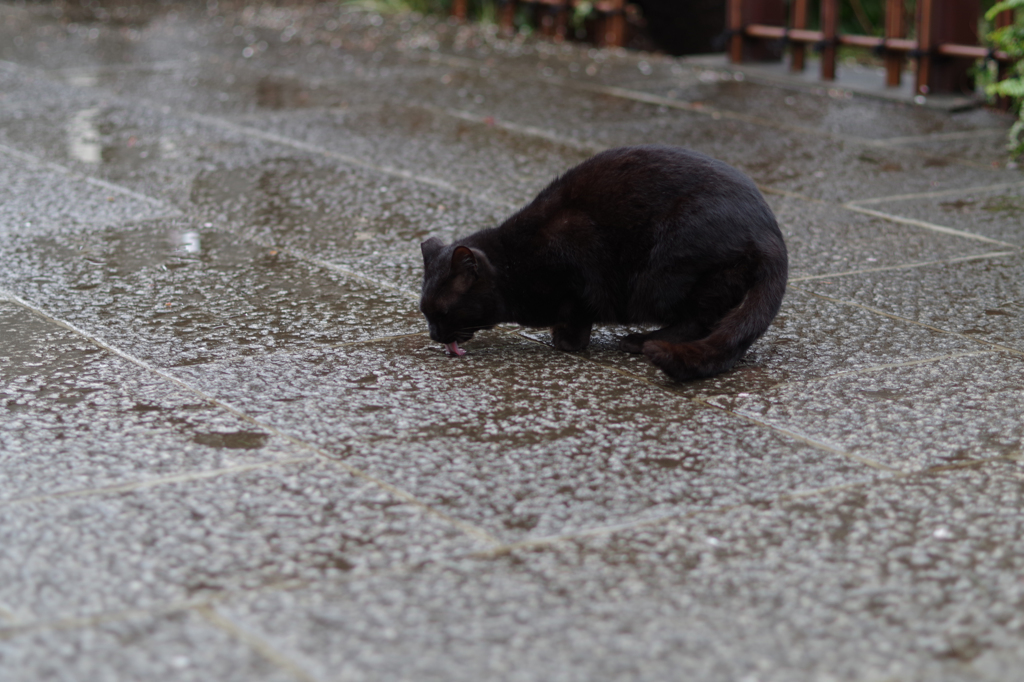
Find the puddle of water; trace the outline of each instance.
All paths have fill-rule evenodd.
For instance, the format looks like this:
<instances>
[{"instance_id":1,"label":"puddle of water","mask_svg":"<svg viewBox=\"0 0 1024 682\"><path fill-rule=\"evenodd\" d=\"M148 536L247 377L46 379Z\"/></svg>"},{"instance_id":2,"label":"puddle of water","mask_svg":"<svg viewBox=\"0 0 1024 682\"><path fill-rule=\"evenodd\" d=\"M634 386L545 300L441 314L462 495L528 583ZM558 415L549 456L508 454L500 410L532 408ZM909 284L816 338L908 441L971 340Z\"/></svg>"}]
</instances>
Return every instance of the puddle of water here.
<instances>
[{"instance_id":1,"label":"puddle of water","mask_svg":"<svg viewBox=\"0 0 1024 682\"><path fill-rule=\"evenodd\" d=\"M266 445L269 438L267 434L261 432L247 431L237 431L228 433L201 433L194 436L191 440L198 444L212 447L234 449L259 449Z\"/></svg>"},{"instance_id":2,"label":"puddle of water","mask_svg":"<svg viewBox=\"0 0 1024 682\"><path fill-rule=\"evenodd\" d=\"M298 348L420 331L423 321L413 302L401 295L375 289L277 251L210 228L201 228L178 221L161 221L128 228L27 239L14 247L10 286L60 317L91 330L132 353L161 364L185 365L208 362L218 358L267 352L281 348ZM33 273L47 271L49 282L33 282Z\"/></svg>"},{"instance_id":3,"label":"puddle of water","mask_svg":"<svg viewBox=\"0 0 1024 682\"><path fill-rule=\"evenodd\" d=\"M309 88L298 82L280 79L269 76L264 76L257 81L255 88L255 99L258 107L268 109L277 110L303 108L310 106L311 96Z\"/></svg>"}]
</instances>

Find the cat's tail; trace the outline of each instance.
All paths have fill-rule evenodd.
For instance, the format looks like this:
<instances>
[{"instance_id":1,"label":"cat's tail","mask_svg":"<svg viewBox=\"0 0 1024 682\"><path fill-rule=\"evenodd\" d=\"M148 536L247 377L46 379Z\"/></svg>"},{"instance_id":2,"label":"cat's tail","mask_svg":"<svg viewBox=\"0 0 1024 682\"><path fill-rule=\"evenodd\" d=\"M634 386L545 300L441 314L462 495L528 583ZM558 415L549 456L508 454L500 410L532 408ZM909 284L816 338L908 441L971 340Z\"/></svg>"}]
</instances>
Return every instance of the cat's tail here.
<instances>
[{"instance_id":1,"label":"cat's tail","mask_svg":"<svg viewBox=\"0 0 1024 682\"><path fill-rule=\"evenodd\" d=\"M670 340L649 340L643 343L642 352L657 366L673 379L683 381L716 375L729 369L740 359L753 342L766 331L779 310L786 287L788 268L785 247L781 246L778 252L765 256L755 274L755 282L741 303L726 314L705 338L688 342L674 342Z\"/></svg>"}]
</instances>

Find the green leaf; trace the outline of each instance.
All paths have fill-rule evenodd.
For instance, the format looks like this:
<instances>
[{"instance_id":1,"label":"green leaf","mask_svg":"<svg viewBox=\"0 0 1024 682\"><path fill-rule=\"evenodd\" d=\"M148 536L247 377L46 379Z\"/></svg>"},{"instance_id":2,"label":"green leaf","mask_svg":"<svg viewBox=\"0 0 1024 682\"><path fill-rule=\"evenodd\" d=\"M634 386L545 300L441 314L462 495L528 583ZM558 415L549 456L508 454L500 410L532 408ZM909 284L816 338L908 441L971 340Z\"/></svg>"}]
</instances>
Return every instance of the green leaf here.
<instances>
[{"instance_id":1,"label":"green leaf","mask_svg":"<svg viewBox=\"0 0 1024 682\"><path fill-rule=\"evenodd\" d=\"M986 89L987 94L1005 96L1013 98L1024 98L1024 79L1016 78L1010 78L987 86Z\"/></svg>"},{"instance_id":2,"label":"green leaf","mask_svg":"<svg viewBox=\"0 0 1024 682\"><path fill-rule=\"evenodd\" d=\"M985 18L990 21L993 21L998 14L1003 11L1020 7L1024 7L1024 0L1005 0L994 5L985 15Z\"/></svg>"}]
</instances>

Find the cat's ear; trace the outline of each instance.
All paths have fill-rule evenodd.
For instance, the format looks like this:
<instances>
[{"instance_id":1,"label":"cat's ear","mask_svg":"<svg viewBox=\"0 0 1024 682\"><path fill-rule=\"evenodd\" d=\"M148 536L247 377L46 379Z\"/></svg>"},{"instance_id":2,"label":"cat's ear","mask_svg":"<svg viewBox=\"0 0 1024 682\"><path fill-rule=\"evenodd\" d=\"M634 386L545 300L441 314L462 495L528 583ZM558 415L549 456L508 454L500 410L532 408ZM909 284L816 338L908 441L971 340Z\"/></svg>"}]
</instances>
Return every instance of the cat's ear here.
<instances>
[{"instance_id":1,"label":"cat's ear","mask_svg":"<svg viewBox=\"0 0 1024 682\"><path fill-rule=\"evenodd\" d=\"M478 270L477 257L473 250L465 246L457 246L453 252L451 266L451 272L456 275L463 274L469 274L476 275Z\"/></svg>"},{"instance_id":2,"label":"cat's ear","mask_svg":"<svg viewBox=\"0 0 1024 682\"><path fill-rule=\"evenodd\" d=\"M421 243L421 249L425 264L429 264L443 248L444 246L442 241L436 237L433 237Z\"/></svg>"}]
</instances>

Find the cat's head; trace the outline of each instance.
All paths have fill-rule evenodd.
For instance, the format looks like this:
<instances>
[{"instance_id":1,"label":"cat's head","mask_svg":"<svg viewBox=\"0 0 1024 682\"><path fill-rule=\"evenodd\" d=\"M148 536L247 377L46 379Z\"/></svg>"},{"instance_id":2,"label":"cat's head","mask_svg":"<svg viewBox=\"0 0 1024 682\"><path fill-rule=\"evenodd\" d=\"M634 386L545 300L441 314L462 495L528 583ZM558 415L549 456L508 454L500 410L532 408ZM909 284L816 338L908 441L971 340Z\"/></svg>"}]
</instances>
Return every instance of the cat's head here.
<instances>
[{"instance_id":1,"label":"cat's head","mask_svg":"<svg viewBox=\"0 0 1024 682\"><path fill-rule=\"evenodd\" d=\"M421 244L425 268L420 308L427 320L431 339L447 345L452 352L457 352L457 344L469 340L476 331L491 328L500 321L500 299L497 292L494 268L485 254L480 250L460 245L445 246L438 238L431 238Z\"/></svg>"}]
</instances>

